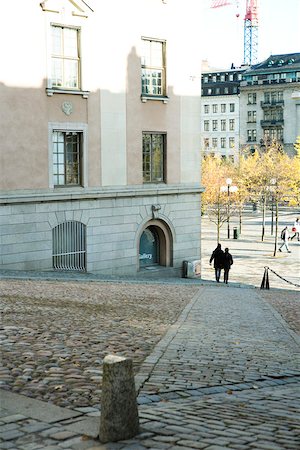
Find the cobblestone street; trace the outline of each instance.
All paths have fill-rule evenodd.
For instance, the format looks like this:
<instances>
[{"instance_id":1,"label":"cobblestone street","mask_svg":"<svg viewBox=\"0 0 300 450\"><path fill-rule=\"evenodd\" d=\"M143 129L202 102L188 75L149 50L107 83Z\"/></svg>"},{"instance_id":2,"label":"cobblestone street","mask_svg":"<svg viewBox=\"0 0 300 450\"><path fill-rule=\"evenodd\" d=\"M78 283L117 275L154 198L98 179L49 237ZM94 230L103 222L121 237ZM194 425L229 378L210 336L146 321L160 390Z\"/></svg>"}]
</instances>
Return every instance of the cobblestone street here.
<instances>
[{"instance_id":1,"label":"cobblestone street","mask_svg":"<svg viewBox=\"0 0 300 450\"><path fill-rule=\"evenodd\" d=\"M0 448L21 450L90 449L207 449L211 450L232 449L298 449L300 445L299 406L299 339L292 330L299 331L299 292L276 289L269 292L255 289L193 282L189 285L178 283L145 284L123 283L1 280L3 318L1 332L3 354L1 374L3 411L0 421ZM132 440L117 443L101 444L96 439L99 427L102 359L105 354L113 352L132 357L135 367L141 429L141 433ZM11 409L11 398L17 406L14 415Z\"/></svg>"},{"instance_id":2,"label":"cobblestone street","mask_svg":"<svg viewBox=\"0 0 300 450\"><path fill-rule=\"evenodd\" d=\"M1 335L2 360L0 372L1 387L28 396L51 402L60 406L72 407L99 406L103 358L106 354L115 353L132 358L136 371L171 324L175 321L182 309L197 291L197 286L139 285L119 283L88 283L44 281L0 281L2 318Z\"/></svg>"}]
</instances>

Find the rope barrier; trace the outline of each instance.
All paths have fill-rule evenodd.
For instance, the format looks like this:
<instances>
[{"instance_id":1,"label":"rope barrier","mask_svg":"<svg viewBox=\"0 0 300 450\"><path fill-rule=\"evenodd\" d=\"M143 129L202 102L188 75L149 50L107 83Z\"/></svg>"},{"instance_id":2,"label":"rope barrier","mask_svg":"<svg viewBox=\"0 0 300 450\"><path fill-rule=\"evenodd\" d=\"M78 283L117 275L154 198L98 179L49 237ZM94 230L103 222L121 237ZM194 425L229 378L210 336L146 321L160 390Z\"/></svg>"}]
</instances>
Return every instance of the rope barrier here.
<instances>
[{"instance_id":1,"label":"rope barrier","mask_svg":"<svg viewBox=\"0 0 300 450\"><path fill-rule=\"evenodd\" d=\"M269 277L268 272L269 270L273 273L278 277L284 281L294 286L299 287L300 287L300 285L299 285L288 280L284 278L271 269L267 266L265 266L264 269L265 269L263 277L261 284L260 289L270 289L269 281Z\"/></svg>"}]
</instances>

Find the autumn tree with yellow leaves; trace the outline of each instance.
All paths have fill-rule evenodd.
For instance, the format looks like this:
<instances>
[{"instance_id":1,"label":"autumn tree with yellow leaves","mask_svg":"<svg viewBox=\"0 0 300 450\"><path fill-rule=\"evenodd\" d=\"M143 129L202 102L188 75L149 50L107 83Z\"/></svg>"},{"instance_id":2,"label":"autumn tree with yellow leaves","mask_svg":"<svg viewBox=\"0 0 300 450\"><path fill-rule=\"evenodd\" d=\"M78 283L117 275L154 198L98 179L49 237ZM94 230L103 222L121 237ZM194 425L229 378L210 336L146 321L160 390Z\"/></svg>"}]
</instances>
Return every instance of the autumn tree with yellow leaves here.
<instances>
[{"instance_id":1,"label":"autumn tree with yellow leaves","mask_svg":"<svg viewBox=\"0 0 300 450\"><path fill-rule=\"evenodd\" d=\"M236 212L236 205L234 200L229 212L228 203L228 194L221 189L226 185L226 180L233 172L233 168L232 163L217 157L211 156L207 156L202 163L202 183L205 188L205 190L202 196L202 209L207 215L210 221L216 224L217 228L217 242L220 242L220 230L223 224L228 220L229 214L232 215Z\"/></svg>"}]
</instances>

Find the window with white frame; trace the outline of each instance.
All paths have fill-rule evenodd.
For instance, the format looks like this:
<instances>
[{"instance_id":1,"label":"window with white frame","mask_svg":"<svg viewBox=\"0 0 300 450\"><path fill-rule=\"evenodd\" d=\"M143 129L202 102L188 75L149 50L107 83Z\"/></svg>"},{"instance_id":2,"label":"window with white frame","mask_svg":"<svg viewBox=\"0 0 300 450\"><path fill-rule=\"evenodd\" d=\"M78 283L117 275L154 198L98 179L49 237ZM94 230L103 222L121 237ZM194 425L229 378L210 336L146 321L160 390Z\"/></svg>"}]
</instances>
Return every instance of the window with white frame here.
<instances>
[{"instance_id":1,"label":"window with white frame","mask_svg":"<svg viewBox=\"0 0 300 450\"><path fill-rule=\"evenodd\" d=\"M229 129L230 131L234 131L235 129L235 121L234 119L230 119L229 122Z\"/></svg>"},{"instance_id":2,"label":"window with white frame","mask_svg":"<svg viewBox=\"0 0 300 450\"><path fill-rule=\"evenodd\" d=\"M256 138L257 134L255 129L251 130L247 130L247 138L248 142L256 142Z\"/></svg>"},{"instance_id":3,"label":"window with white frame","mask_svg":"<svg viewBox=\"0 0 300 450\"><path fill-rule=\"evenodd\" d=\"M213 113L217 113L218 111L218 105L217 104L213 104L212 107L212 109Z\"/></svg>"},{"instance_id":4,"label":"window with white frame","mask_svg":"<svg viewBox=\"0 0 300 450\"><path fill-rule=\"evenodd\" d=\"M204 107L204 113L207 114L209 113L209 105L205 104Z\"/></svg>"},{"instance_id":5,"label":"window with white frame","mask_svg":"<svg viewBox=\"0 0 300 450\"><path fill-rule=\"evenodd\" d=\"M229 146L230 148L234 148L235 146L235 141L234 137L229 137Z\"/></svg>"},{"instance_id":6,"label":"window with white frame","mask_svg":"<svg viewBox=\"0 0 300 450\"><path fill-rule=\"evenodd\" d=\"M79 29L75 28L56 25L51 26L52 35L51 68L51 84L53 88L80 89L80 64L79 41Z\"/></svg>"},{"instance_id":7,"label":"window with white frame","mask_svg":"<svg viewBox=\"0 0 300 450\"><path fill-rule=\"evenodd\" d=\"M226 146L226 138L225 137L221 137L221 148L225 148Z\"/></svg>"},{"instance_id":8,"label":"window with white frame","mask_svg":"<svg viewBox=\"0 0 300 450\"><path fill-rule=\"evenodd\" d=\"M159 96L166 96L166 42L162 40L142 38L142 44L143 44L141 61L142 79L142 95Z\"/></svg>"},{"instance_id":9,"label":"window with white frame","mask_svg":"<svg viewBox=\"0 0 300 450\"><path fill-rule=\"evenodd\" d=\"M230 112L234 112L235 110L235 104L234 103L230 103L229 108L230 106Z\"/></svg>"},{"instance_id":10,"label":"window with white frame","mask_svg":"<svg viewBox=\"0 0 300 450\"><path fill-rule=\"evenodd\" d=\"M218 143L218 139L216 138L212 138L212 147L215 148L217 147Z\"/></svg>"},{"instance_id":11,"label":"window with white frame","mask_svg":"<svg viewBox=\"0 0 300 450\"><path fill-rule=\"evenodd\" d=\"M53 167L53 184L55 187L62 186L78 186L82 185L82 146L83 136L82 132L54 130L52 135Z\"/></svg>"},{"instance_id":12,"label":"window with white frame","mask_svg":"<svg viewBox=\"0 0 300 450\"><path fill-rule=\"evenodd\" d=\"M218 121L217 120L213 120L212 123L212 129L213 131L217 131L218 129Z\"/></svg>"},{"instance_id":13,"label":"window with white frame","mask_svg":"<svg viewBox=\"0 0 300 450\"><path fill-rule=\"evenodd\" d=\"M226 131L226 119L221 119L221 131Z\"/></svg>"},{"instance_id":14,"label":"window with white frame","mask_svg":"<svg viewBox=\"0 0 300 450\"><path fill-rule=\"evenodd\" d=\"M209 148L209 138L204 138L204 146L205 148Z\"/></svg>"},{"instance_id":15,"label":"window with white frame","mask_svg":"<svg viewBox=\"0 0 300 450\"><path fill-rule=\"evenodd\" d=\"M165 169L166 147L166 134L158 133L145 132L143 135L143 183L161 183L165 181Z\"/></svg>"},{"instance_id":16,"label":"window with white frame","mask_svg":"<svg viewBox=\"0 0 300 450\"><path fill-rule=\"evenodd\" d=\"M204 131L209 131L209 120L205 120L204 123Z\"/></svg>"},{"instance_id":17,"label":"window with white frame","mask_svg":"<svg viewBox=\"0 0 300 450\"><path fill-rule=\"evenodd\" d=\"M221 104L221 113L225 113L226 111L226 104Z\"/></svg>"}]
</instances>

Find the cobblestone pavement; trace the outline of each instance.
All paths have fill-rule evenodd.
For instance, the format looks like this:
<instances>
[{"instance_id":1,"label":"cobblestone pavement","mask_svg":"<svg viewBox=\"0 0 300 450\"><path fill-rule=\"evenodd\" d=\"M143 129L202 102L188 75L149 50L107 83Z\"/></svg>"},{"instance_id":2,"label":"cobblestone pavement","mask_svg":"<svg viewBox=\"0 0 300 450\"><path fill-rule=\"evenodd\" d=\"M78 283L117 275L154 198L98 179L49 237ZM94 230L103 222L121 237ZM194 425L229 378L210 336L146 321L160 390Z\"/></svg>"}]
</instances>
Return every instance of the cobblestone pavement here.
<instances>
[{"instance_id":1,"label":"cobblestone pavement","mask_svg":"<svg viewBox=\"0 0 300 450\"><path fill-rule=\"evenodd\" d=\"M11 391L66 407L80 407L95 406L99 408L100 402L103 357L110 353L116 353L132 358L136 371L157 342L179 315L182 309L197 291L197 286L144 285L117 283L89 283L37 281L0 280L2 321L0 328L0 339L2 351L2 363L0 363L0 386Z\"/></svg>"},{"instance_id":2,"label":"cobblestone pavement","mask_svg":"<svg viewBox=\"0 0 300 450\"><path fill-rule=\"evenodd\" d=\"M89 449L206 449L210 450L235 449L300 449L299 378L300 373L299 356L299 339L273 307L262 298L269 294L255 290L220 285L196 286L167 285L154 287L159 290L160 304L165 306L168 325L162 318L163 310L157 309L158 303L152 299L153 310L149 313L149 300L141 301L143 308L135 309L136 303L127 305L135 311L136 320L144 332L132 334L131 338L145 351L136 364L140 369L136 377L141 427L141 433L133 440L103 445L93 439L98 434L99 420L98 403L71 409L61 408L3 390L3 410L0 425L1 448L8 448L20 450ZM47 322L40 335L47 332L47 327L58 320L59 315L63 315L65 322L58 322L56 333L67 333L75 317L70 311L70 304L56 313L60 303L66 306L60 296L50 302L39 291L31 308L22 309L17 327L20 331L17 346L19 355L27 351L26 336L37 333L32 325L34 321ZM89 337L98 329L87 322L80 335L72 336L80 350L79 355L84 356L81 338L85 337L84 346L93 347ZM145 330L148 319L150 328L153 319L156 337L145 350L141 341L149 335ZM144 362L140 362L159 337L168 328L167 332ZM146 295L142 285L132 285L131 297L135 291L137 296ZM122 291L115 305L119 305L130 285L120 284L118 288ZM81 304L83 293L89 291L84 286L81 294L74 299L77 306ZM175 313L171 313L172 295L180 298L176 304ZM13 410L7 396L15 396L15 409ZM178 320L169 327L181 308L184 308ZM291 301L294 309L300 304L294 292L295 300ZM52 358L53 354L43 355L42 362ZM92 301L89 313L93 317L95 305ZM124 310L118 315L130 322ZM45 301L45 313L37 306ZM115 342L123 340L116 330ZM106 297L114 290L107 285ZM29 300L36 291L33 284ZM53 333L52 338L57 345L57 334ZM76 314L84 316L83 307ZM74 329L81 326L77 318ZM126 339L125 347L130 345L130 339ZM68 294L72 298L77 289ZM58 346L57 351L64 352L63 348ZM124 329L116 323L118 330ZM104 284L99 283L100 291ZM54 297L55 288L51 285ZM81 365L85 360L78 359Z\"/></svg>"}]
</instances>

